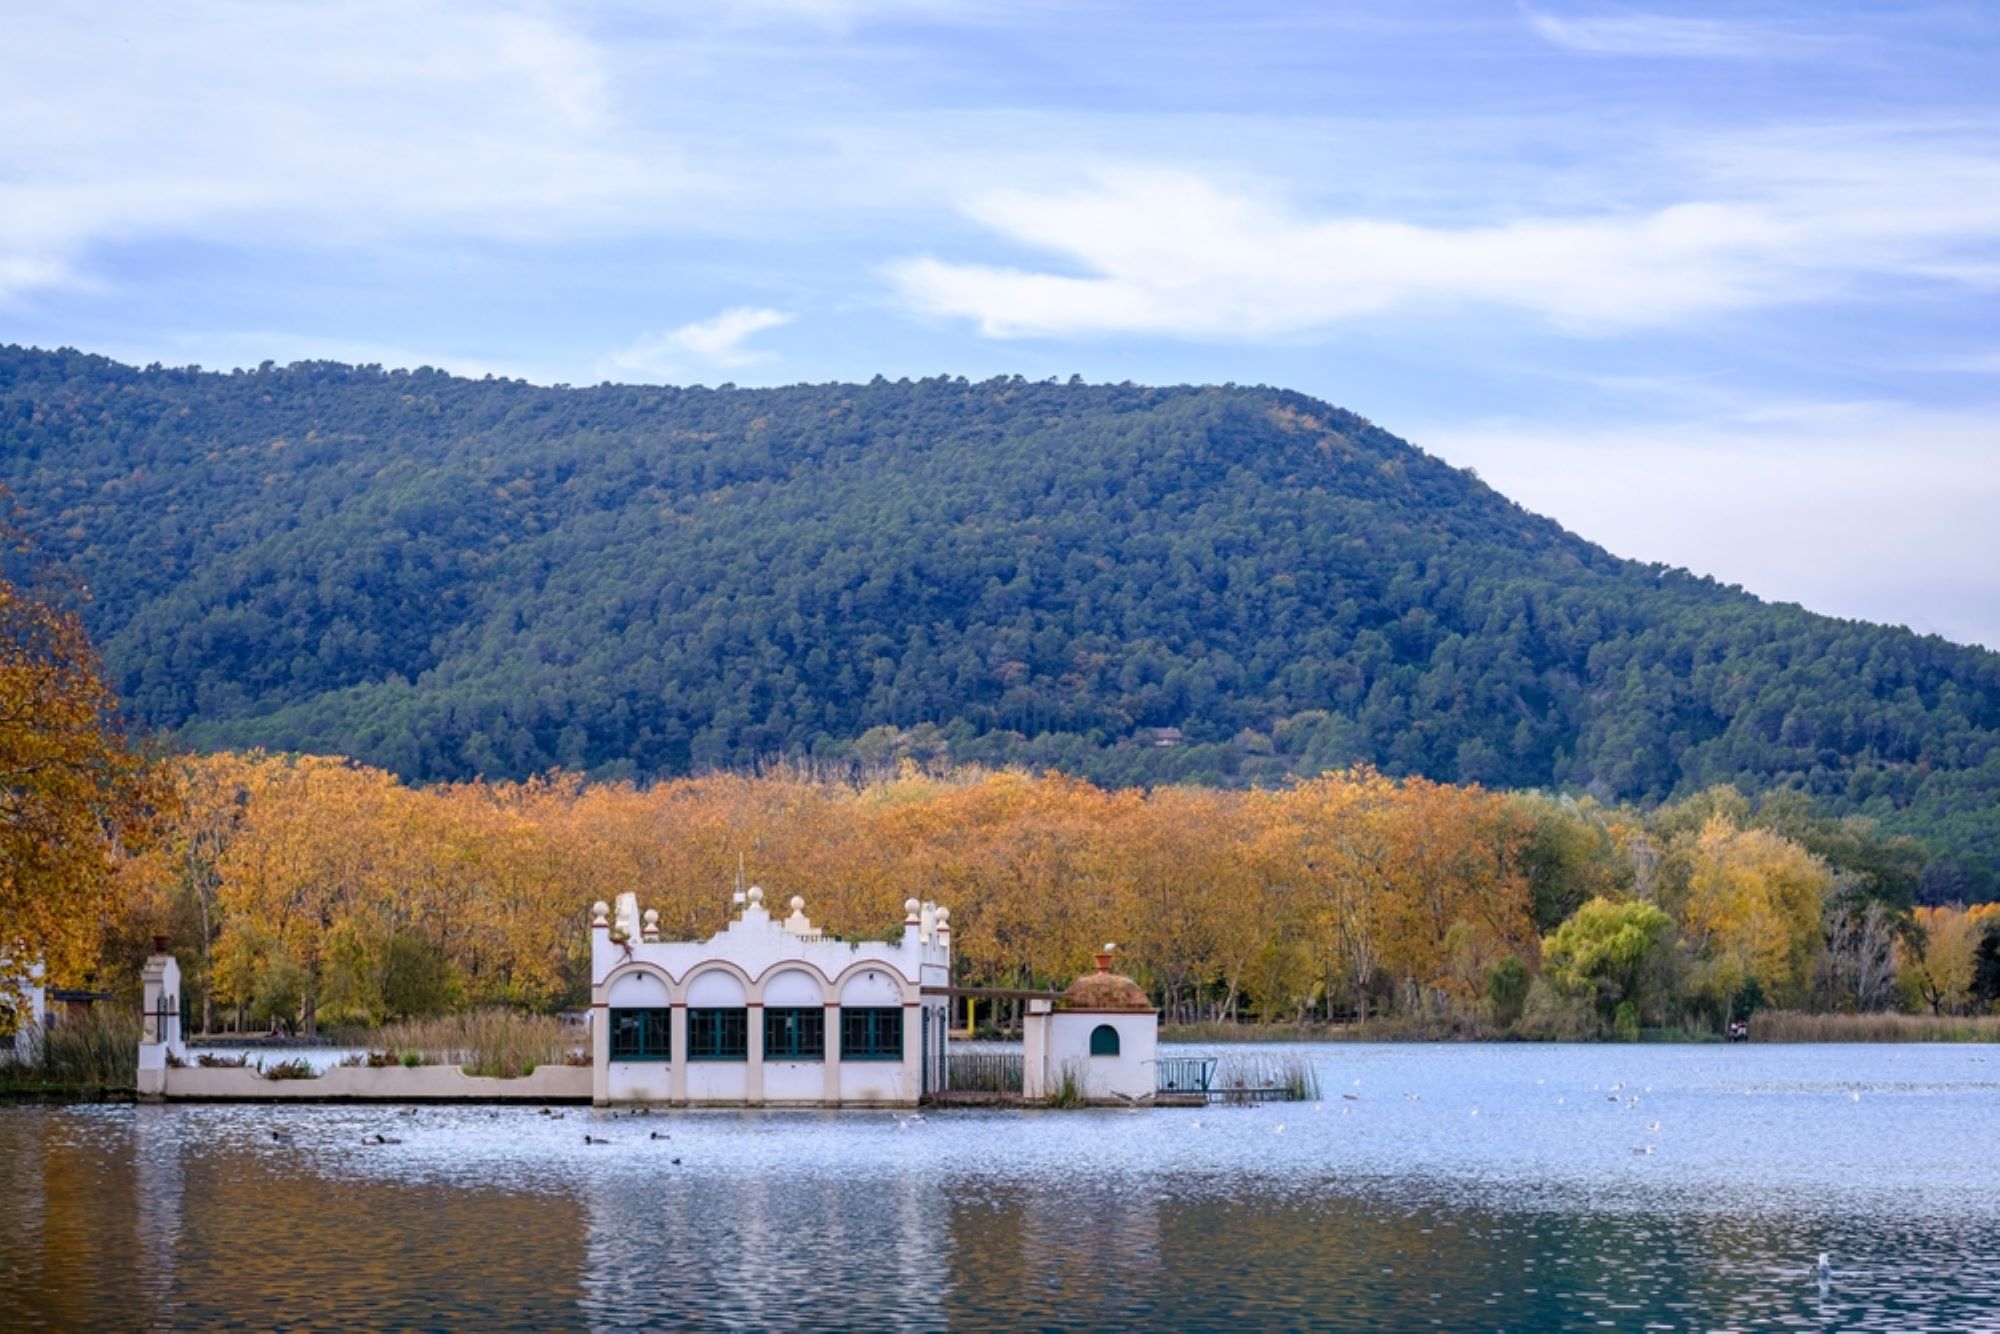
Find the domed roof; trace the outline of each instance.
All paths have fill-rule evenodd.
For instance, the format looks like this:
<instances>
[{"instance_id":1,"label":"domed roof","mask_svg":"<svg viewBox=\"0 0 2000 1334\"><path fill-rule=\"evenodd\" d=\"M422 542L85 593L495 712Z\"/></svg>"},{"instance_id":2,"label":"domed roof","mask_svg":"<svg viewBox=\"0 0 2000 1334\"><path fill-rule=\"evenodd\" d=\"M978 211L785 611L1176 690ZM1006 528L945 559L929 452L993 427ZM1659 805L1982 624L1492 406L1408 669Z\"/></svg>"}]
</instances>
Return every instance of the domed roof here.
<instances>
[{"instance_id":1,"label":"domed roof","mask_svg":"<svg viewBox=\"0 0 2000 1334\"><path fill-rule=\"evenodd\" d=\"M1079 977L1070 984L1056 1004L1056 1008L1063 1010L1150 1012L1153 1008L1143 990L1128 977L1109 972L1110 953L1095 955L1097 971Z\"/></svg>"}]
</instances>

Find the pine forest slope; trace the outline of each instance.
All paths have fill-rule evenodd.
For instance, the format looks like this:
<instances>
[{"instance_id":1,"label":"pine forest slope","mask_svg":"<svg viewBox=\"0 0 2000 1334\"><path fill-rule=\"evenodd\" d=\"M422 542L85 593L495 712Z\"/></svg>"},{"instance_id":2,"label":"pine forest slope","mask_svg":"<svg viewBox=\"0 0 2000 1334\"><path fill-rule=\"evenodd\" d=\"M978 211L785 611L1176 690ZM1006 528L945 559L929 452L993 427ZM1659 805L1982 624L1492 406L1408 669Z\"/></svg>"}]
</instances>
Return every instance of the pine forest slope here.
<instances>
[{"instance_id":1,"label":"pine forest slope","mask_svg":"<svg viewBox=\"0 0 2000 1334\"><path fill-rule=\"evenodd\" d=\"M48 550L89 583L91 623L131 713L200 747L263 746L346 753L417 779L519 776L555 766L640 778L798 755L831 759L913 752L1062 768L1108 782L1256 783L1363 760L1395 773L1649 801L1719 782L1806 790L1832 811L1865 813L1990 870L2000 859L2000 655L1897 629L1823 617L1685 573L1619 559L1350 413L1283 390L947 379L756 390L604 386L580 389L316 363L227 374L127 367L82 353L0 348L0 473Z\"/></svg>"}]
</instances>

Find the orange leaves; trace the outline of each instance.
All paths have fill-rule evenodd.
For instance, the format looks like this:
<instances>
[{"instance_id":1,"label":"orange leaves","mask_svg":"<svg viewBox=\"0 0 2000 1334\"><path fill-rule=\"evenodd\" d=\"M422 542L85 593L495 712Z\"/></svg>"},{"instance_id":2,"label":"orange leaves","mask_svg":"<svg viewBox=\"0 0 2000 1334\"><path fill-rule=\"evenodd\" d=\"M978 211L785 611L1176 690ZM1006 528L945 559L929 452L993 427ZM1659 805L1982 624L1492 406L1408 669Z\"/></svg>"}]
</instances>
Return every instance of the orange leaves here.
<instances>
[{"instance_id":1,"label":"orange leaves","mask_svg":"<svg viewBox=\"0 0 2000 1334\"><path fill-rule=\"evenodd\" d=\"M1472 1002L1475 979L1486 964L1508 954L1531 955L1534 935L1526 882L1516 867L1515 845L1522 832L1501 798L1476 788L1459 788L1413 779L1395 782L1371 769L1362 768L1301 783L1289 791L1255 799L1266 808L1259 848L1262 873L1272 885L1290 887L1292 921L1314 942L1323 968L1343 982L1358 1005L1382 973L1393 976L1409 994L1437 993L1460 1005Z\"/></svg>"},{"instance_id":2,"label":"orange leaves","mask_svg":"<svg viewBox=\"0 0 2000 1334\"><path fill-rule=\"evenodd\" d=\"M114 703L87 635L76 615L0 577L0 959L45 961L52 980L75 981L94 959L121 844L146 816L153 797L143 761L125 746L114 721ZM12 536L0 525L0 546L13 546Z\"/></svg>"},{"instance_id":3,"label":"orange leaves","mask_svg":"<svg viewBox=\"0 0 2000 1334\"><path fill-rule=\"evenodd\" d=\"M177 846L211 848L221 919L214 973L228 1000L297 994L304 1015L330 996L354 1018L381 1017L392 952L431 951L444 963L453 1000L553 1005L581 999L586 905L632 889L672 936L701 937L722 926L739 861L780 908L797 893L818 925L854 937L899 931L905 898L933 898L952 907L959 980L987 985L1055 985L1075 975L1105 939L1121 943L1121 963L1183 1017L1233 1013L1243 999L1268 1016L1297 1014L1339 988L1351 999L1375 989L1468 1006L1487 963L1510 954L1532 959L1534 935L1513 848L1518 822L1494 795L1356 770L1271 793L1182 788L1108 791L1072 778L1014 772L905 773L862 786L783 771L759 777L715 775L639 787L555 777L526 783L406 789L386 774L328 758L244 755L190 762Z\"/></svg>"}]
</instances>

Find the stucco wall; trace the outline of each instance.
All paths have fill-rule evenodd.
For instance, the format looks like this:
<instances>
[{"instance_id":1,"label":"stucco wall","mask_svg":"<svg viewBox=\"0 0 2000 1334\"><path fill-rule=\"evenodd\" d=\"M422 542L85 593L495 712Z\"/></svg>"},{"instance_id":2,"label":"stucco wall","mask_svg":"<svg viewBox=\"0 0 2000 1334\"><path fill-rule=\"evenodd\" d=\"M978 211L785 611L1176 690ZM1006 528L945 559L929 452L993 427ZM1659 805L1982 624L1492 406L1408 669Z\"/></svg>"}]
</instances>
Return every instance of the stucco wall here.
<instances>
[{"instance_id":1,"label":"stucco wall","mask_svg":"<svg viewBox=\"0 0 2000 1334\"><path fill-rule=\"evenodd\" d=\"M664 1061L610 1062L608 1069L611 1097L619 1101L650 1102L668 1102L671 1097L671 1065Z\"/></svg>"},{"instance_id":2,"label":"stucco wall","mask_svg":"<svg viewBox=\"0 0 2000 1334\"><path fill-rule=\"evenodd\" d=\"M1156 1092L1157 1015L1150 1013L1094 1013L1057 1010L1049 1016L1046 1031L1046 1071L1051 1088L1059 1082L1066 1066L1078 1071L1084 1095L1089 1100L1113 1100L1121 1097L1144 1098ZM1120 1036L1120 1054L1115 1057L1090 1055L1090 1036L1099 1025L1110 1025Z\"/></svg>"},{"instance_id":3,"label":"stucco wall","mask_svg":"<svg viewBox=\"0 0 2000 1334\"><path fill-rule=\"evenodd\" d=\"M841 1101L846 1102L875 1103L913 1103L917 1101L916 1086L906 1071L904 1063L891 1061L875 1062L848 1061L840 1064Z\"/></svg>"},{"instance_id":4,"label":"stucco wall","mask_svg":"<svg viewBox=\"0 0 2000 1334\"><path fill-rule=\"evenodd\" d=\"M764 1069L764 1097L768 1103L819 1103L824 1101L826 1075L824 1062L766 1062Z\"/></svg>"},{"instance_id":5,"label":"stucco wall","mask_svg":"<svg viewBox=\"0 0 2000 1334\"><path fill-rule=\"evenodd\" d=\"M686 1064L686 1097L689 1102L743 1103L747 1098L748 1061L691 1061Z\"/></svg>"}]
</instances>

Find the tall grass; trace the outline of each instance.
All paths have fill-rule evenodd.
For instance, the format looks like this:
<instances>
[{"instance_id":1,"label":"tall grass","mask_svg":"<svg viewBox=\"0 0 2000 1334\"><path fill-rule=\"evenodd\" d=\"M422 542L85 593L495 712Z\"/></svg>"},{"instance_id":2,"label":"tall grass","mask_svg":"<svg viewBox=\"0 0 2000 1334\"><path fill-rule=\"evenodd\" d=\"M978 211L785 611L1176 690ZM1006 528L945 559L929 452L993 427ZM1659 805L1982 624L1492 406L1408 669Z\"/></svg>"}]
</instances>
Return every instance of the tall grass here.
<instances>
[{"instance_id":1,"label":"tall grass","mask_svg":"<svg viewBox=\"0 0 2000 1334\"><path fill-rule=\"evenodd\" d=\"M1162 1025L1159 1039L1164 1042L1211 1045L1215 1044L1452 1041L1483 1041L1509 1037L1509 1030L1494 1027L1480 1018L1469 1016L1379 1016L1362 1023L1263 1024L1232 1021L1210 1021L1181 1025Z\"/></svg>"},{"instance_id":2,"label":"tall grass","mask_svg":"<svg viewBox=\"0 0 2000 1334\"><path fill-rule=\"evenodd\" d=\"M1311 1057L1297 1053L1269 1053L1231 1052L1220 1056L1212 1087L1227 1102L1240 1104L1267 1100L1288 1101L1316 1100L1321 1095L1317 1067Z\"/></svg>"},{"instance_id":3,"label":"tall grass","mask_svg":"<svg viewBox=\"0 0 2000 1334\"><path fill-rule=\"evenodd\" d=\"M1070 1109L1084 1106L1086 1101L1084 1070L1079 1062L1072 1060L1063 1063L1055 1083L1046 1096L1046 1105L1051 1108Z\"/></svg>"},{"instance_id":4,"label":"tall grass","mask_svg":"<svg viewBox=\"0 0 2000 1334\"><path fill-rule=\"evenodd\" d=\"M467 1075L512 1078L530 1075L538 1066L588 1062L580 1046L580 1035L555 1018L497 1009L486 1010L405 1022L380 1029L367 1045L410 1065L412 1054L423 1064L459 1064Z\"/></svg>"},{"instance_id":5,"label":"tall grass","mask_svg":"<svg viewBox=\"0 0 2000 1334\"><path fill-rule=\"evenodd\" d=\"M1792 1043L2000 1042L2000 1015L1956 1016L1892 1013L1843 1015L1764 1010L1752 1016L1749 1026L1752 1041Z\"/></svg>"},{"instance_id":6,"label":"tall grass","mask_svg":"<svg viewBox=\"0 0 2000 1334\"><path fill-rule=\"evenodd\" d=\"M135 1089L140 1026L136 1014L98 1006L83 1015L67 1017L54 1026L31 1031L26 1058L0 1066L0 1090L83 1093Z\"/></svg>"}]
</instances>

